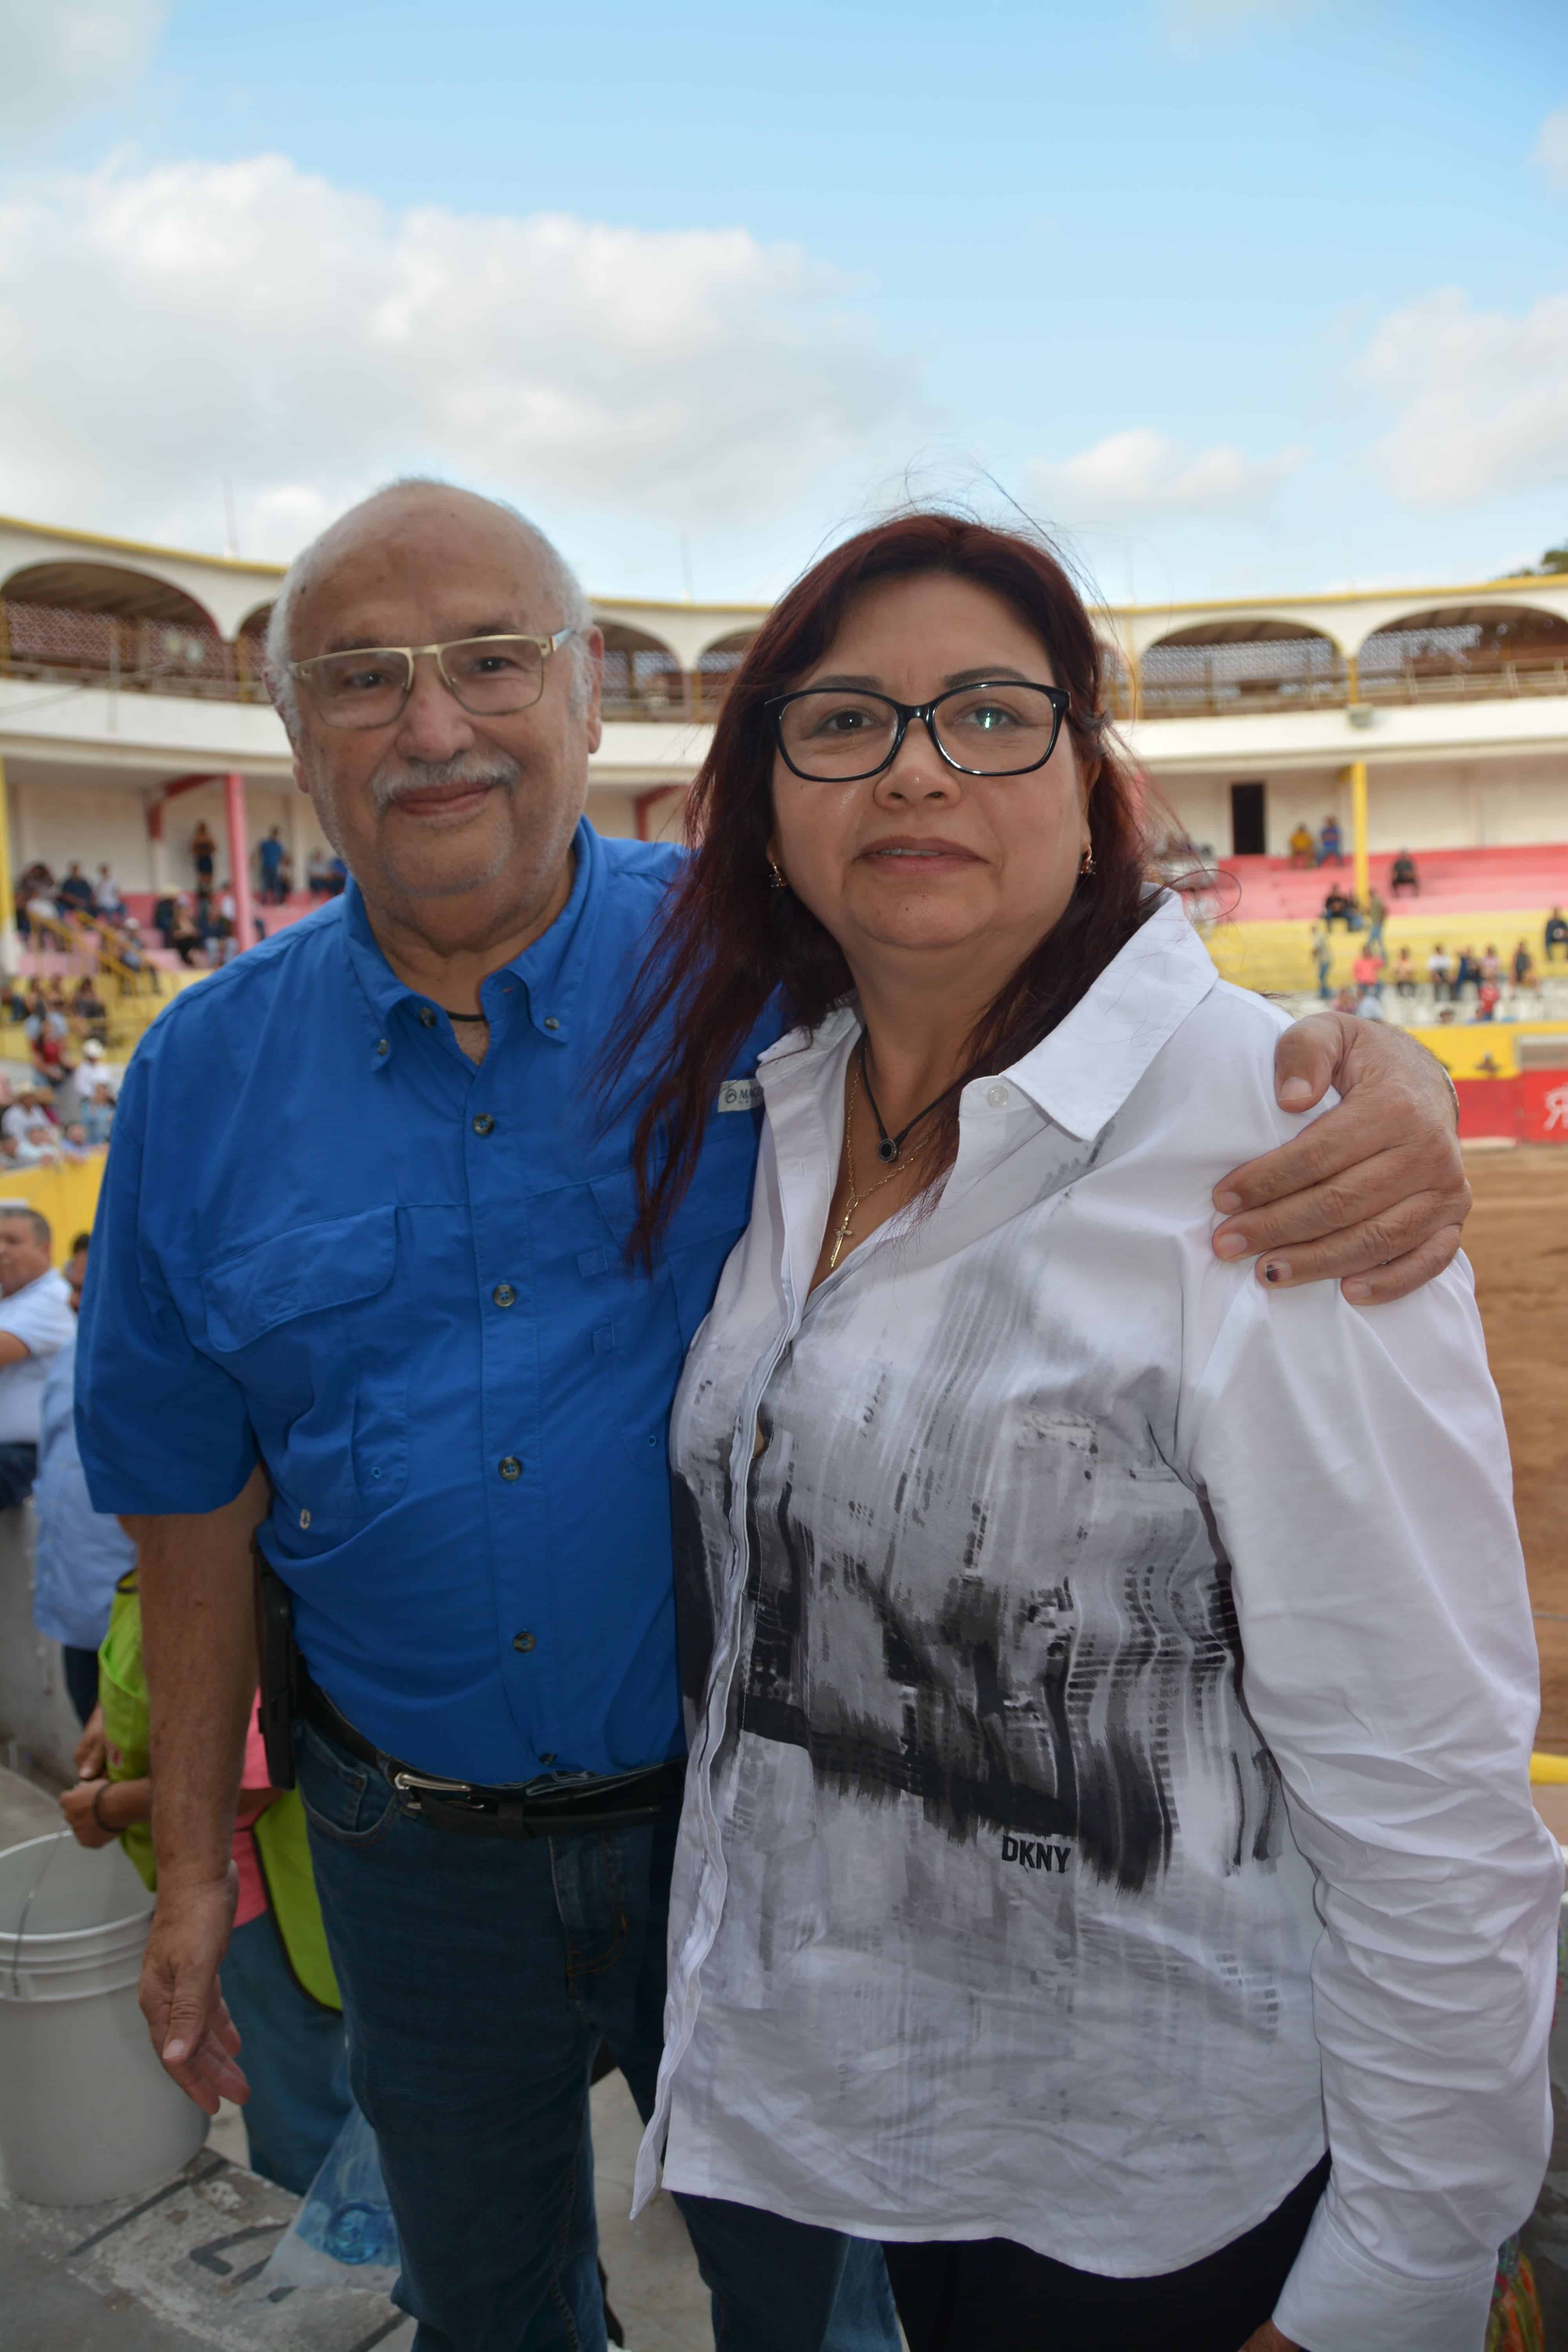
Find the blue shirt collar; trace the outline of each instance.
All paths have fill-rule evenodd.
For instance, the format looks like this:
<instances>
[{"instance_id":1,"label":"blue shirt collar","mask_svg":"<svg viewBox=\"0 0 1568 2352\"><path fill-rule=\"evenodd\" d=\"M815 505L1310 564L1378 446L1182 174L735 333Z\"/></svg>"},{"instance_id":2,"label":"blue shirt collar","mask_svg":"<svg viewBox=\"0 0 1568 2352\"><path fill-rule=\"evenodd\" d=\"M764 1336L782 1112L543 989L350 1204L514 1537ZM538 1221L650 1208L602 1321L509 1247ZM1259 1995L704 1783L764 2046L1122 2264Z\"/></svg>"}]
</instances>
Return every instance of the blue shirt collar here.
<instances>
[{"instance_id":1,"label":"blue shirt collar","mask_svg":"<svg viewBox=\"0 0 1568 2352\"><path fill-rule=\"evenodd\" d=\"M504 1025L505 1007L494 998L506 991L506 973L521 982L533 1026L549 1041L564 1045L569 1039L585 965L585 956L605 890L605 858L596 835L585 817L580 819L573 836L574 877L568 900L552 924L531 946L484 981L480 1000L491 1019L492 1034ZM361 892L351 875L342 896L342 923L348 959L365 999L374 1029L373 1060L383 1065L390 1058L389 1024L399 1004L434 1004L396 977L375 939Z\"/></svg>"}]
</instances>

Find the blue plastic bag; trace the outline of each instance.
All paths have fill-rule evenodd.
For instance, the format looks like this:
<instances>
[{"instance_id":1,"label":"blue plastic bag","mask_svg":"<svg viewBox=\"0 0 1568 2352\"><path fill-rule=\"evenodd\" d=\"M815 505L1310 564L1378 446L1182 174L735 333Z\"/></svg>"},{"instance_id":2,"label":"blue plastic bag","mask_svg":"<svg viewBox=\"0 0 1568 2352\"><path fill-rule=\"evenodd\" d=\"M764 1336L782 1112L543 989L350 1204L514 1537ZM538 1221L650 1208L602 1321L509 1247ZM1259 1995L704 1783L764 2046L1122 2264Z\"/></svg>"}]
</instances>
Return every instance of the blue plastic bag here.
<instances>
[{"instance_id":1,"label":"blue plastic bag","mask_svg":"<svg viewBox=\"0 0 1568 2352\"><path fill-rule=\"evenodd\" d=\"M279 2285L349 2285L391 2291L401 2267L397 2234L382 2177L374 2132L355 2106L350 2114L306 2194L291 2225L261 2273L260 2284L268 2291Z\"/></svg>"}]
</instances>

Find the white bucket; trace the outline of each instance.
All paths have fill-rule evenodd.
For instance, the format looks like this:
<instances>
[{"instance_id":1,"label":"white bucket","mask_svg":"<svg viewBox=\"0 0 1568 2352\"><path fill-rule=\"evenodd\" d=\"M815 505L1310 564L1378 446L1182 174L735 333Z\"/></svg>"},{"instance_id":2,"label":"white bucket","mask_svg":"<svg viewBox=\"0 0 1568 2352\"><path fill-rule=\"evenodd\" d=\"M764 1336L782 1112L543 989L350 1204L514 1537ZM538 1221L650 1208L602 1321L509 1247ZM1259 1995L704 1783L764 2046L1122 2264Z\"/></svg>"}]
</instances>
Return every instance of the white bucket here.
<instances>
[{"instance_id":1,"label":"white bucket","mask_svg":"<svg viewBox=\"0 0 1568 2352\"><path fill-rule=\"evenodd\" d=\"M118 1844L90 1852L68 1835L33 1840L0 1853L0 2161L11 2194L49 2205L86 2204L133 2194L171 2178L204 2144L208 2120L164 2073L153 2051L135 1992L154 1900Z\"/></svg>"}]
</instances>

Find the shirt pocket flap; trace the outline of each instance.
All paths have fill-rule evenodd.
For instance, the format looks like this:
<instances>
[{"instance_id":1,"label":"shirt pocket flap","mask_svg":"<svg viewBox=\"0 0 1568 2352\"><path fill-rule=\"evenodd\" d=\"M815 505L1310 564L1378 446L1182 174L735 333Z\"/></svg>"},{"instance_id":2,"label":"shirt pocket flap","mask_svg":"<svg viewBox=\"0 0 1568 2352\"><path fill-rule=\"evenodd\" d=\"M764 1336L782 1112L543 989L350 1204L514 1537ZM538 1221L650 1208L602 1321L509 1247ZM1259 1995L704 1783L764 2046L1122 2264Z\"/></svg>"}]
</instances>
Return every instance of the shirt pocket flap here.
<instances>
[{"instance_id":1,"label":"shirt pocket flap","mask_svg":"<svg viewBox=\"0 0 1568 2352\"><path fill-rule=\"evenodd\" d=\"M245 1348L275 1327L299 1317L372 1297L384 1289L394 1277L396 1255L396 1209L391 1205L284 1232L203 1268L202 1282L210 1340L226 1353Z\"/></svg>"}]
</instances>

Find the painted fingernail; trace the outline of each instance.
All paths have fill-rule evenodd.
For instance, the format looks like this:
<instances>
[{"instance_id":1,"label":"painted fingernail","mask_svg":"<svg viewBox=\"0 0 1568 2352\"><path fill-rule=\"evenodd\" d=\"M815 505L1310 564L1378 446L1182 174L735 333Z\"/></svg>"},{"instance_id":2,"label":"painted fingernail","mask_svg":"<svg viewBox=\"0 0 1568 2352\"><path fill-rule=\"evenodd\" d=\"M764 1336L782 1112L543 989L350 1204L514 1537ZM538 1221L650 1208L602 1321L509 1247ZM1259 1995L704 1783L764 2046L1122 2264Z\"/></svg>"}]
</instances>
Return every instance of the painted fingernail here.
<instances>
[{"instance_id":1,"label":"painted fingernail","mask_svg":"<svg viewBox=\"0 0 1568 2352\"><path fill-rule=\"evenodd\" d=\"M1263 1280L1272 1286L1289 1281L1291 1269L1287 1261L1268 1261L1260 1269Z\"/></svg>"},{"instance_id":2,"label":"painted fingernail","mask_svg":"<svg viewBox=\"0 0 1568 2352\"><path fill-rule=\"evenodd\" d=\"M1234 1259L1245 1255L1247 1248L1247 1243L1243 1235L1235 1233L1222 1234L1215 1237L1214 1244L1215 1254L1224 1259Z\"/></svg>"},{"instance_id":3,"label":"painted fingernail","mask_svg":"<svg viewBox=\"0 0 1568 2352\"><path fill-rule=\"evenodd\" d=\"M1364 1280L1350 1280L1343 1285L1343 1294L1348 1302L1359 1304L1369 1302L1373 1296L1370 1283Z\"/></svg>"},{"instance_id":4,"label":"painted fingernail","mask_svg":"<svg viewBox=\"0 0 1568 2352\"><path fill-rule=\"evenodd\" d=\"M1243 1205L1241 1196L1232 1192L1215 1192L1213 1197L1215 1206L1223 1213L1228 1214L1240 1210Z\"/></svg>"}]
</instances>

